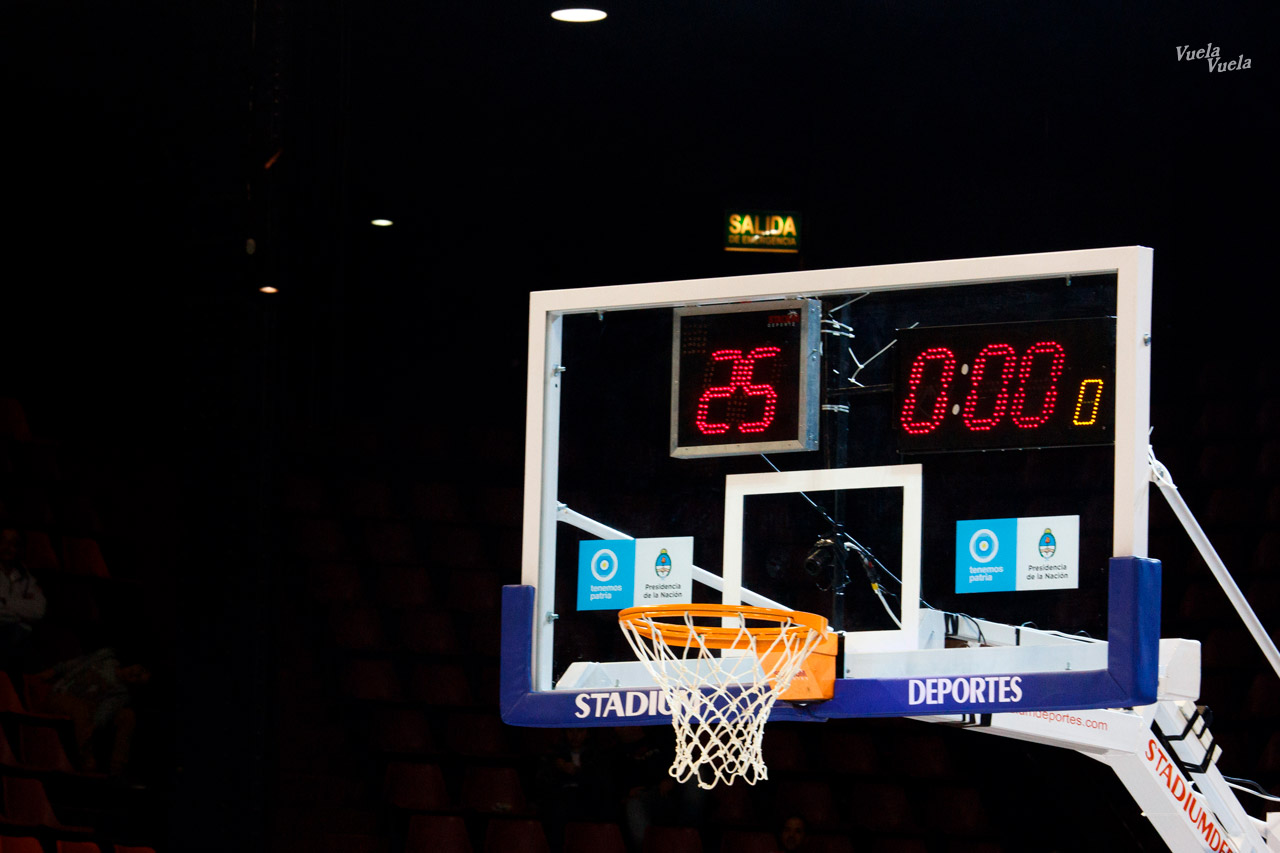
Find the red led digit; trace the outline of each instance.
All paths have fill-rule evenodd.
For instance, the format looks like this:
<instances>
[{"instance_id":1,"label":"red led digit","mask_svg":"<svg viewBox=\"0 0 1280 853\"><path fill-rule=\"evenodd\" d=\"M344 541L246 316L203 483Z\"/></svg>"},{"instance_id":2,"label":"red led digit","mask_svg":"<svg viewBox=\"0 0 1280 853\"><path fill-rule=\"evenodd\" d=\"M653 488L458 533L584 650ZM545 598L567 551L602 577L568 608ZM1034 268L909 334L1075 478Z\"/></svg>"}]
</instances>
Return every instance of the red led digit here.
<instances>
[{"instance_id":1,"label":"red led digit","mask_svg":"<svg viewBox=\"0 0 1280 853\"><path fill-rule=\"evenodd\" d=\"M734 371L731 369L731 384L726 386L715 386L707 388L699 399L697 411L695 417L695 425L705 435L717 435L726 433L729 429L729 423L715 423L708 421L708 414L711 400L728 398L732 396L733 390L732 380ZM733 360L736 364L741 358L741 350L721 350L712 353L712 359L716 361Z\"/></svg>"},{"instance_id":2,"label":"red led digit","mask_svg":"<svg viewBox=\"0 0 1280 853\"><path fill-rule=\"evenodd\" d=\"M974 362L971 378L971 389L963 406L962 415L964 423L971 431L990 431L1002 420L1008 407L1009 387L1018 365L1016 350L1008 343L994 343L983 348L978 354ZM1002 359L1000 374L1000 385L990 414L985 417L979 417L976 412L988 360L994 357Z\"/></svg>"},{"instance_id":3,"label":"red led digit","mask_svg":"<svg viewBox=\"0 0 1280 853\"><path fill-rule=\"evenodd\" d=\"M1012 420L1019 429L1031 429L1043 425L1051 416L1055 408L1059 379L1065 366L1065 350L1055 341L1041 341L1030 346L1020 359L1017 391L1014 396L1011 409ZM1029 386L1034 390L1043 389L1038 413L1026 414L1026 406ZM1048 356L1048 367L1042 367L1032 376L1037 364L1044 365L1044 356Z\"/></svg>"},{"instance_id":4,"label":"red led digit","mask_svg":"<svg viewBox=\"0 0 1280 853\"><path fill-rule=\"evenodd\" d=\"M777 403L777 394L773 386L766 384L750 385L755 361L759 359L774 357L781 353L781 348L774 346L754 348L746 357L735 364L731 381L743 390L747 396L761 396L765 398L762 414L759 420L738 425L742 433L760 433L767 429L774 420Z\"/></svg>"},{"instance_id":5,"label":"red led digit","mask_svg":"<svg viewBox=\"0 0 1280 853\"><path fill-rule=\"evenodd\" d=\"M756 360L778 356L782 352L781 348L774 346L753 348L744 358L740 350L719 350L712 353L711 358L716 361L732 361L729 385L708 387L699 399L694 425L705 435L719 435L730 431L730 424L708 421L709 411L712 400L731 398L737 388L747 397L764 397L763 410L760 419L738 425L739 432L748 433L759 433L765 431L772 423L776 415L777 393L775 388L768 384L751 384Z\"/></svg>"},{"instance_id":6,"label":"red led digit","mask_svg":"<svg viewBox=\"0 0 1280 853\"><path fill-rule=\"evenodd\" d=\"M948 389L955 372L956 360L952 351L944 347L934 347L925 350L917 356L910 369L908 381L908 393L900 412L900 422L907 433L913 435L925 435L936 429L946 414ZM917 408L925 372L933 362L941 362L941 374L937 377L938 395L926 420L916 420Z\"/></svg>"}]
</instances>

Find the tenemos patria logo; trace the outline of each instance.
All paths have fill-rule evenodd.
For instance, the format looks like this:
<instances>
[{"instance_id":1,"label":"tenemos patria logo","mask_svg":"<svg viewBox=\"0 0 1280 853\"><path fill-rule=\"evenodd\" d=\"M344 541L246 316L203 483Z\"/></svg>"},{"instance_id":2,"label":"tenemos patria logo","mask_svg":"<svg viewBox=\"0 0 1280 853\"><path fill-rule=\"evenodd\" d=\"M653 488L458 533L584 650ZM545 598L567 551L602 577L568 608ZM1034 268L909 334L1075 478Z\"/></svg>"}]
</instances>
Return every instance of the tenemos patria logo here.
<instances>
[{"instance_id":1,"label":"tenemos patria logo","mask_svg":"<svg viewBox=\"0 0 1280 853\"><path fill-rule=\"evenodd\" d=\"M1224 62L1221 57L1221 52L1219 47L1210 42L1204 48L1192 49L1190 44L1176 47L1178 61L1189 61L1206 60L1209 72L1220 72L1251 69L1251 59L1241 54L1236 58Z\"/></svg>"}]
</instances>

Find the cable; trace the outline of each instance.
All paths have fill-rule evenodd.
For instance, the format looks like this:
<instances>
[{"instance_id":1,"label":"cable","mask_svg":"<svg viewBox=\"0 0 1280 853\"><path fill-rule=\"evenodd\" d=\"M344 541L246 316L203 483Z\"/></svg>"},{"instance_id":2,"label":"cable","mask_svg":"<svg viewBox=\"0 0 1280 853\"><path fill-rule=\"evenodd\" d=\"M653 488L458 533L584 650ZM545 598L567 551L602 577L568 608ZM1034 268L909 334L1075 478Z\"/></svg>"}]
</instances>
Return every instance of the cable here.
<instances>
[{"instance_id":1,"label":"cable","mask_svg":"<svg viewBox=\"0 0 1280 853\"><path fill-rule=\"evenodd\" d=\"M1271 794L1264 789L1257 783L1251 780L1229 777L1224 775L1223 778L1230 788L1267 800L1274 802L1280 802L1280 798Z\"/></svg>"},{"instance_id":2,"label":"cable","mask_svg":"<svg viewBox=\"0 0 1280 853\"><path fill-rule=\"evenodd\" d=\"M953 614L958 617L962 617L970 621L973 625L977 632L979 644L987 645L987 642L984 633L978 620L968 614L958 612Z\"/></svg>"},{"instance_id":3,"label":"cable","mask_svg":"<svg viewBox=\"0 0 1280 853\"><path fill-rule=\"evenodd\" d=\"M899 629L902 627L901 621L891 608L886 600L879 584L873 583L872 588L885 610L889 617Z\"/></svg>"}]
</instances>

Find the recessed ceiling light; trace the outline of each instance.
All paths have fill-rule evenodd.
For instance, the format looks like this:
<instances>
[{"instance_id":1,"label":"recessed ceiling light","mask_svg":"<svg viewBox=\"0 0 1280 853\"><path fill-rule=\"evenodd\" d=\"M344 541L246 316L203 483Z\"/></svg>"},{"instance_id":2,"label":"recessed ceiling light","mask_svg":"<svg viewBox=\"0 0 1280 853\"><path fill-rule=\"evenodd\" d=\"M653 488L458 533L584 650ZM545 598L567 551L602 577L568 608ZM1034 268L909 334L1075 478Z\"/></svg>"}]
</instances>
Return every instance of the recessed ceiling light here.
<instances>
[{"instance_id":1,"label":"recessed ceiling light","mask_svg":"<svg viewBox=\"0 0 1280 853\"><path fill-rule=\"evenodd\" d=\"M278 288L269 285L265 285L259 288L260 292L268 294L274 294L279 292Z\"/></svg>"},{"instance_id":2,"label":"recessed ceiling light","mask_svg":"<svg viewBox=\"0 0 1280 853\"><path fill-rule=\"evenodd\" d=\"M557 20L567 22L593 22L602 20L607 17L607 13L601 10L585 8L567 8L552 12L551 16Z\"/></svg>"},{"instance_id":3,"label":"recessed ceiling light","mask_svg":"<svg viewBox=\"0 0 1280 853\"><path fill-rule=\"evenodd\" d=\"M387 219L374 219L370 221L372 225L380 227L387 227L392 225L394 221Z\"/></svg>"}]
</instances>

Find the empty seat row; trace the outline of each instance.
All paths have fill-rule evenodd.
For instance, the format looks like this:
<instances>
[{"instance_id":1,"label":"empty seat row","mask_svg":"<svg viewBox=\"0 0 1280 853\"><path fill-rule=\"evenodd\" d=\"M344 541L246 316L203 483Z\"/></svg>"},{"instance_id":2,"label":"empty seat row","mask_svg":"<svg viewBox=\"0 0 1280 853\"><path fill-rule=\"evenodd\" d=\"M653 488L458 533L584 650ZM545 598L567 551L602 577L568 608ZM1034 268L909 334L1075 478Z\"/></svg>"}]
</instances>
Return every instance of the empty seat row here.
<instances>
[{"instance_id":1,"label":"empty seat row","mask_svg":"<svg viewBox=\"0 0 1280 853\"><path fill-rule=\"evenodd\" d=\"M410 820L403 853L548 853L553 849L567 853L628 853L622 829L615 823L571 822L550 831L539 821L528 819L489 818L476 838L462 817L441 815L416 815ZM689 827L650 826L643 840L641 853L708 853L712 848L698 829ZM774 853L779 849L777 837L771 832L727 831L719 834L718 849L721 853ZM852 853L856 848L849 834L808 834L804 849L810 853ZM876 838L874 849L888 851L926 850L922 840L913 836ZM548 836L554 836L554 849Z\"/></svg>"},{"instance_id":2,"label":"empty seat row","mask_svg":"<svg viewBox=\"0 0 1280 853\"><path fill-rule=\"evenodd\" d=\"M466 822L461 817L442 815L415 815L410 820L404 849L405 853L550 853L551 848L546 830L541 822L531 819L492 818L486 821L479 844L474 842ZM618 825L610 823L569 823L562 828L562 842L557 848L564 853L626 853L622 832ZM645 851L661 851L665 853L701 853L701 843L696 848L670 843L677 837L687 843L698 831L689 829L671 830L664 827L654 827L651 833L654 842L646 844Z\"/></svg>"},{"instance_id":3,"label":"empty seat row","mask_svg":"<svg viewBox=\"0 0 1280 853\"><path fill-rule=\"evenodd\" d=\"M24 477L21 473L10 470L0 448L0 519L11 526L52 531L66 534L95 535L102 532L104 524L93 499L80 484L73 481L52 483Z\"/></svg>"},{"instance_id":4,"label":"empty seat row","mask_svg":"<svg viewBox=\"0 0 1280 853\"><path fill-rule=\"evenodd\" d=\"M333 602L328 605L329 613L326 620L327 640L341 649L378 654L410 653L415 655L444 657L488 655L496 658L499 651L500 638L490 617L469 618L434 606L409 608L396 611L359 603Z\"/></svg>"},{"instance_id":5,"label":"empty seat row","mask_svg":"<svg viewBox=\"0 0 1280 853\"><path fill-rule=\"evenodd\" d=\"M416 708L379 707L370 716L370 746L377 751L402 755L448 753L464 757L502 758L515 755L519 734L503 723L498 715L490 711L462 711L450 713L441 721L433 721L424 710Z\"/></svg>"},{"instance_id":6,"label":"empty seat row","mask_svg":"<svg viewBox=\"0 0 1280 853\"><path fill-rule=\"evenodd\" d=\"M34 572L56 572L89 577L110 578L111 574L97 541L89 537L71 536L52 537L41 530L23 530L27 544L23 562Z\"/></svg>"},{"instance_id":7,"label":"empty seat row","mask_svg":"<svg viewBox=\"0 0 1280 853\"><path fill-rule=\"evenodd\" d=\"M349 560L311 560L303 568L312 597L326 605L372 605L391 613L407 609L443 610L464 614L492 615L500 609L503 576L497 571L487 568L462 568L446 564L416 563L392 566L353 562Z\"/></svg>"},{"instance_id":8,"label":"empty seat row","mask_svg":"<svg viewBox=\"0 0 1280 853\"><path fill-rule=\"evenodd\" d=\"M851 827L881 833L908 832L924 826L962 837L987 833L991 825L979 791L969 786L947 783L931 785L908 796L908 785L883 782L856 782L836 787L825 781L799 779L782 781L774 787L770 796L773 813L800 815L813 829L831 831ZM526 793L518 772L512 767L469 766L464 769L458 799L454 798L439 765L392 761L386 770L386 789L389 802L398 808L421 812L533 816L535 811ZM712 818L727 825L759 825L761 810L741 821L713 804Z\"/></svg>"},{"instance_id":9,"label":"empty seat row","mask_svg":"<svg viewBox=\"0 0 1280 853\"><path fill-rule=\"evenodd\" d=\"M49 799L43 784L39 779L11 776L0 779L3 786L3 821L10 826L43 828L66 833L92 834L93 828L63 823L57 815Z\"/></svg>"},{"instance_id":10,"label":"empty seat row","mask_svg":"<svg viewBox=\"0 0 1280 853\"><path fill-rule=\"evenodd\" d=\"M155 848L143 846L58 839L45 842L38 838L29 836L8 836L0 835L0 853L156 853Z\"/></svg>"},{"instance_id":11,"label":"empty seat row","mask_svg":"<svg viewBox=\"0 0 1280 853\"><path fill-rule=\"evenodd\" d=\"M468 766L463 770L460 791L456 799L446 784L444 773L439 765L404 762L390 762L386 768L385 778L387 800L395 807L413 811L449 813L463 810L474 813L487 814L533 815L532 809L517 771L511 767Z\"/></svg>"},{"instance_id":12,"label":"empty seat row","mask_svg":"<svg viewBox=\"0 0 1280 853\"><path fill-rule=\"evenodd\" d=\"M290 554L314 562L354 560L378 566L409 565L426 565L443 573L488 571L493 553L513 553L518 547L519 529L513 525L508 529L435 525L417 525L402 521L375 521L351 522L336 517L291 519L284 527L285 544Z\"/></svg>"},{"instance_id":13,"label":"empty seat row","mask_svg":"<svg viewBox=\"0 0 1280 853\"><path fill-rule=\"evenodd\" d=\"M0 768L11 768L38 773L61 773L83 775L71 764L64 743L58 729L47 725L32 725L21 722L18 727L17 750L13 749L4 733L0 729Z\"/></svg>"},{"instance_id":14,"label":"empty seat row","mask_svg":"<svg viewBox=\"0 0 1280 853\"><path fill-rule=\"evenodd\" d=\"M44 699L49 689L49 684L37 675L25 673L16 684L5 671L0 671L0 713L16 717L49 722L68 719L59 715L47 713L43 710Z\"/></svg>"},{"instance_id":15,"label":"empty seat row","mask_svg":"<svg viewBox=\"0 0 1280 853\"><path fill-rule=\"evenodd\" d=\"M472 676L479 682L484 679L472 668L457 664L433 662L421 662L400 666L391 660L359 658L347 661L342 674L342 688L344 695L354 699L379 702L419 702L427 705L461 707L483 705L482 691L471 683Z\"/></svg>"},{"instance_id":16,"label":"empty seat row","mask_svg":"<svg viewBox=\"0 0 1280 853\"><path fill-rule=\"evenodd\" d=\"M284 486L281 502L285 512L298 517L320 517L340 515L358 519L394 521L407 519L438 524L458 525L470 521L492 524L505 518L514 523L521 504L521 496L517 487L479 486L468 490L451 483L419 482L393 482L383 479L360 477L348 480L303 474L289 477Z\"/></svg>"}]
</instances>

